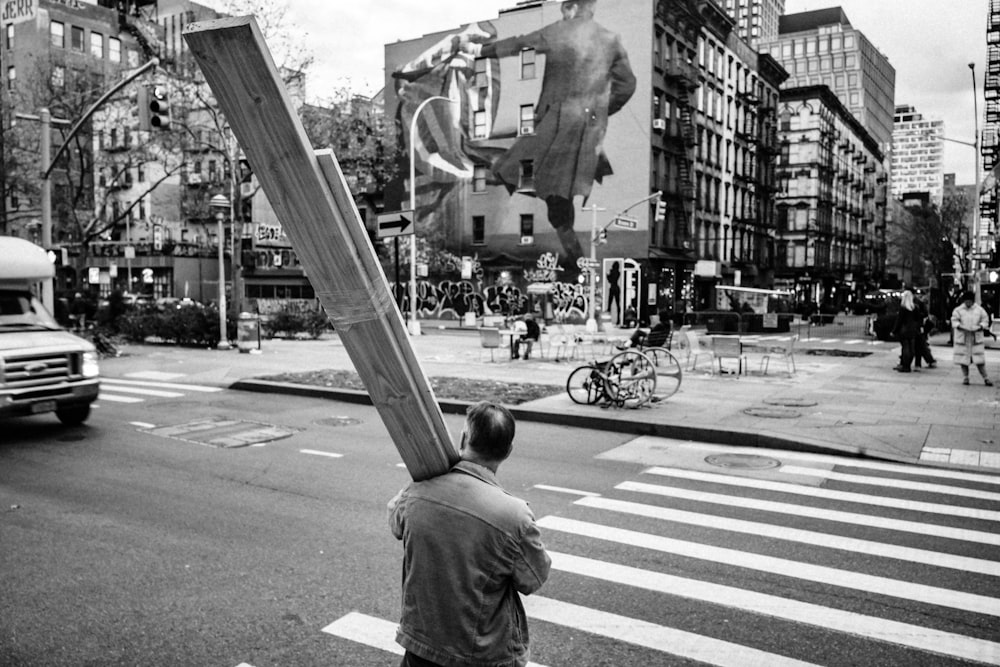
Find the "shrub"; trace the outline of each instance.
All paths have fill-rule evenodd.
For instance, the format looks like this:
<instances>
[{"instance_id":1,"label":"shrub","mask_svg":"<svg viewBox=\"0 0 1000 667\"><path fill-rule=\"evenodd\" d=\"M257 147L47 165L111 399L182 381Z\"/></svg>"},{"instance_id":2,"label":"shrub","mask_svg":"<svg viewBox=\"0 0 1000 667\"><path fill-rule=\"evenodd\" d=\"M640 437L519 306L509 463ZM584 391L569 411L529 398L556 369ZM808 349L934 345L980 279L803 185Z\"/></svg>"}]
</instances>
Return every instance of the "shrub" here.
<instances>
[{"instance_id":1,"label":"shrub","mask_svg":"<svg viewBox=\"0 0 1000 667\"><path fill-rule=\"evenodd\" d=\"M266 318L262 318L261 324L264 335L269 338L273 338L279 334L293 336L300 333L305 333L314 339L319 337L330 326L328 318L322 309L305 311L286 310L273 313Z\"/></svg>"}]
</instances>

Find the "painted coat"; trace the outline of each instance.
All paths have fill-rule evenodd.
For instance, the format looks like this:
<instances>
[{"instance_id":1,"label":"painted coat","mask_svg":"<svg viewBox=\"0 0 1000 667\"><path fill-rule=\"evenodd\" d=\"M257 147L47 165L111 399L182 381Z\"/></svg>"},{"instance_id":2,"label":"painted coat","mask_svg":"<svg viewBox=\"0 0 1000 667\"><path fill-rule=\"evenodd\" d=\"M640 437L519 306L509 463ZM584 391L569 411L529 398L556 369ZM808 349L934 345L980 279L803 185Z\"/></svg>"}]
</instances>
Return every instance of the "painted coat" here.
<instances>
[{"instance_id":1,"label":"painted coat","mask_svg":"<svg viewBox=\"0 0 1000 667\"><path fill-rule=\"evenodd\" d=\"M484 46L481 55L489 57L507 57L530 48L545 56L545 66L541 92L535 110L534 134L520 136L508 152L494 164L493 172L512 192L520 186L521 162L532 160L535 196L542 199L555 195L570 200L576 195L589 196L594 182L613 172L603 149L608 117L620 110L635 92L636 80L620 38L587 16L557 21L533 33L501 40Z\"/></svg>"},{"instance_id":2,"label":"painted coat","mask_svg":"<svg viewBox=\"0 0 1000 667\"><path fill-rule=\"evenodd\" d=\"M979 304L973 304L971 308L967 308L963 304L955 308L951 317L951 324L954 331L953 342L954 363L965 366L972 364L979 365L985 363L985 340L984 329L989 328L989 315ZM968 330L969 331L959 331L958 326Z\"/></svg>"}]
</instances>

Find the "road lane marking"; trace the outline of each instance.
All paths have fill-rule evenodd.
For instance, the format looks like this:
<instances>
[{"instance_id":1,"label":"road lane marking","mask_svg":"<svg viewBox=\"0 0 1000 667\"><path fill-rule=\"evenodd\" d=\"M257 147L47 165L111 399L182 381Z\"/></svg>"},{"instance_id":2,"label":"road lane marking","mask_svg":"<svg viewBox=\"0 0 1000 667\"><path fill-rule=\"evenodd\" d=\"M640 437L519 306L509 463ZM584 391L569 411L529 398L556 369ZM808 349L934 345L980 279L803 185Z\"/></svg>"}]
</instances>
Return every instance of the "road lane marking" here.
<instances>
[{"instance_id":1,"label":"road lane marking","mask_svg":"<svg viewBox=\"0 0 1000 667\"><path fill-rule=\"evenodd\" d=\"M322 629L322 632L391 653L395 655L404 655L404 649L395 640L398 623L392 622L358 612L351 612ZM528 662L529 667L545 667L537 663Z\"/></svg>"},{"instance_id":2,"label":"road lane marking","mask_svg":"<svg viewBox=\"0 0 1000 667\"><path fill-rule=\"evenodd\" d=\"M105 378L101 380L118 385L126 385L141 386L164 389L172 389L208 393L214 393L223 391L223 388L210 386L172 383L168 382L145 382L115 378Z\"/></svg>"},{"instance_id":3,"label":"road lane marking","mask_svg":"<svg viewBox=\"0 0 1000 667\"><path fill-rule=\"evenodd\" d=\"M150 429L157 428L155 424L134 421L128 423L139 428L146 429Z\"/></svg>"},{"instance_id":4,"label":"road lane marking","mask_svg":"<svg viewBox=\"0 0 1000 667\"><path fill-rule=\"evenodd\" d=\"M956 540L1000 546L1000 534L890 518L873 515L849 512L739 496L734 496L635 482L625 482L615 486L616 489L736 507L845 523Z\"/></svg>"},{"instance_id":5,"label":"road lane marking","mask_svg":"<svg viewBox=\"0 0 1000 667\"><path fill-rule=\"evenodd\" d=\"M127 386L121 385L111 382L102 382L102 389L105 388L117 393L136 394L144 396L148 396L166 398L175 398L185 396L182 393L165 391L140 387Z\"/></svg>"},{"instance_id":6,"label":"road lane marking","mask_svg":"<svg viewBox=\"0 0 1000 667\"><path fill-rule=\"evenodd\" d=\"M322 451L309 449L300 449L300 453L327 457L334 458L342 458L343 454Z\"/></svg>"},{"instance_id":7,"label":"road lane marking","mask_svg":"<svg viewBox=\"0 0 1000 667\"><path fill-rule=\"evenodd\" d=\"M182 373L173 373L157 371L138 371L125 374L126 377L150 380L165 380L167 381L180 378L186 375Z\"/></svg>"},{"instance_id":8,"label":"road lane marking","mask_svg":"<svg viewBox=\"0 0 1000 667\"><path fill-rule=\"evenodd\" d=\"M106 394L102 391L99 391L98 398L99 401L104 401L130 404L143 402L145 399L133 397L118 396L111 394Z\"/></svg>"},{"instance_id":9,"label":"road lane marking","mask_svg":"<svg viewBox=\"0 0 1000 667\"><path fill-rule=\"evenodd\" d=\"M547 491L589 497L596 497L600 495L596 493L562 487L537 484L534 488Z\"/></svg>"},{"instance_id":10,"label":"road lane marking","mask_svg":"<svg viewBox=\"0 0 1000 667\"><path fill-rule=\"evenodd\" d=\"M869 495L858 493L811 487L805 487L795 484L701 472L656 467L642 471L647 474L715 483L754 489L809 496L818 498L913 511L992 521L1000 521L1000 512L975 508Z\"/></svg>"},{"instance_id":11,"label":"road lane marking","mask_svg":"<svg viewBox=\"0 0 1000 667\"><path fill-rule=\"evenodd\" d=\"M772 524L749 521L606 498L583 498L573 503L582 506L656 519L780 540L791 541L818 547L842 550L861 554L902 560L939 567L979 573L991 576L1000 576L1000 562L980 559L848 537L839 535L799 529Z\"/></svg>"},{"instance_id":12,"label":"road lane marking","mask_svg":"<svg viewBox=\"0 0 1000 667\"><path fill-rule=\"evenodd\" d=\"M876 486L966 497L996 502L1000 501L1000 493L960 487L901 479L876 477L796 466L782 466L778 471L792 475L812 476L863 485Z\"/></svg>"},{"instance_id":13,"label":"road lane marking","mask_svg":"<svg viewBox=\"0 0 1000 667\"><path fill-rule=\"evenodd\" d=\"M571 555L549 551L553 569L578 575L659 593L677 596L780 619L819 627L835 631L974 661L993 662L1000 653L1000 644L956 634L762 593Z\"/></svg>"},{"instance_id":14,"label":"road lane marking","mask_svg":"<svg viewBox=\"0 0 1000 667\"><path fill-rule=\"evenodd\" d=\"M770 667L808 667L813 664L740 645L675 629L634 618L619 615L535 595L521 598L526 612L531 618L646 648L722 667L745 667L749 665L766 665Z\"/></svg>"},{"instance_id":15,"label":"road lane marking","mask_svg":"<svg viewBox=\"0 0 1000 667\"><path fill-rule=\"evenodd\" d=\"M951 608L992 616L1000 616L1000 606L995 598L945 589L914 583L748 552L685 541L629 530L547 515L537 522L540 527L586 537L697 559L855 590Z\"/></svg>"}]
</instances>

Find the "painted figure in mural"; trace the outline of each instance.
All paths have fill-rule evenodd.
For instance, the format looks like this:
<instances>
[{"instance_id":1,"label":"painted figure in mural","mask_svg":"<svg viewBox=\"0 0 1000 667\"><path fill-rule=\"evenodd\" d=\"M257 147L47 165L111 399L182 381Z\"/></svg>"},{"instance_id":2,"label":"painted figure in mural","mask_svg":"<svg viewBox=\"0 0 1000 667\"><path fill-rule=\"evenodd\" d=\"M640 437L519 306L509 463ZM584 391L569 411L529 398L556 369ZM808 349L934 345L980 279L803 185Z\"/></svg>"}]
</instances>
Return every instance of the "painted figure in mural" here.
<instances>
[{"instance_id":1,"label":"painted figure in mural","mask_svg":"<svg viewBox=\"0 0 1000 667\"><path fill-rule=\"evenodd\" d=\"M620 287L619 282L621 274L619 262L615 261L612 265L607 275L606 274L608 295L606 312L612 312L612 307L617 306L619 313L621 309L620 296Z\"/></svg>"},{"instance_id":2,"label":"painted figure in mural","mask_svg":"<svg viewBox=\"0 0 1000 667\"><path fill-rule=\"evenodd\" d=\"M563 266L573 273L583 252L574 228L574 198L580 196L586 201L594 183L613 173L602 146L609 116L620 110L635 92L636 80L619 36L594 21L595 0L568 0L561 3L562 19L533 33L482 44L468 39L461 45L464 52L485 57L503 57L517 55L526 49L533 49L546 58L541 92L534 111L534 133L520 136L509 150L493 164L493 172L511 193L521 186L522 164L529 161L533 166L534 196L545 201L550 223L558 234L564 253Z\"/></svg>"}]
</instances>

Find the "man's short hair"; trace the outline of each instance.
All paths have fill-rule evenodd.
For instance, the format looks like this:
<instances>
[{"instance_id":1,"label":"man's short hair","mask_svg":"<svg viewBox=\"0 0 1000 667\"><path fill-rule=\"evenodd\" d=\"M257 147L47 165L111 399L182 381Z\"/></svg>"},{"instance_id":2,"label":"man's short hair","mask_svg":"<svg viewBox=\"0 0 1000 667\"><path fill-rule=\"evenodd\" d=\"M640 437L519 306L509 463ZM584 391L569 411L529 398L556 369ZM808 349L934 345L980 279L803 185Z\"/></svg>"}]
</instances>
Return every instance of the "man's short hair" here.
<instances>
[{"instance_id":1,"label":"man's short hair","mask_svg":"<svg viewBox=\"0 0 1000 667\"><path fill-rule=\"evenodd\" d=\"M515 421L513 416L507 408L487 401L483 401L469 407L467 411L467 445L482 456L495 461L502 461L510 454L515 433Z\"/></svg>"}]
</instances>

